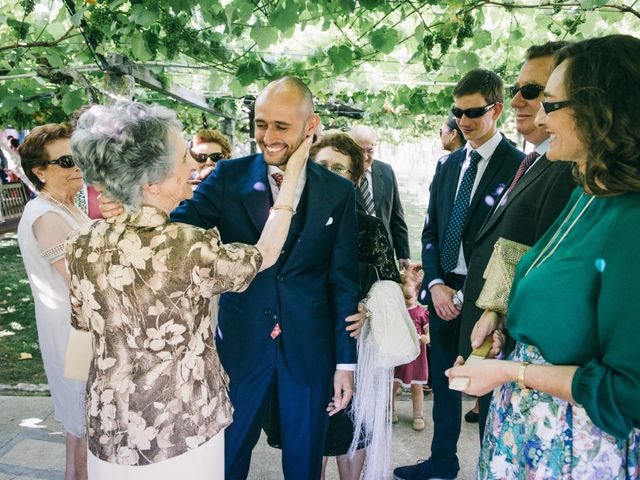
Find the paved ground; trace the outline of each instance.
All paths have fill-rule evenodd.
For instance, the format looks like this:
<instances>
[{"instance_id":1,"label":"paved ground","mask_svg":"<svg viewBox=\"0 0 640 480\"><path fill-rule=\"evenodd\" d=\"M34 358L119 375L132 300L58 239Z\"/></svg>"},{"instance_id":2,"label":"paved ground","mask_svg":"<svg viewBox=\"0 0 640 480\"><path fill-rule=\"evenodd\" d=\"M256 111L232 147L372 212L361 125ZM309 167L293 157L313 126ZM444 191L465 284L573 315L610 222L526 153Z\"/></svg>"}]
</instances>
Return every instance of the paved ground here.
<instances>
[{"instance_id":1,"label":"paved ground","mask_svg":"<svg viewBox=\"0 0 640 480\"><path fill-rule=\"evenodd\" d=\"M64 471L64 440L59 423L55 421L50 397L22 397L0 396L0 480L17 479L48 479L62 480ZM400 422L394 426L393 453L394 466L409 464L426 457L432 432L430 420L427 421L427 428L421 432L414 432L411 427L411 402L408 396L398 398L397 405ZM262 438L254 451L249 480L269 480L281 478L279 451L271 449ZM470 425L463 422L462 433L459 445L459 456L462 469L458 478L466 480L472 478L478 453L477 424ZM330 462L327 480L338 480L335 462ZM428 400L425 403L425 418L430 418L432 402ZM474 402L466 400L463 405L463 412L469 410Z\"/></svg>"}]
</instances>

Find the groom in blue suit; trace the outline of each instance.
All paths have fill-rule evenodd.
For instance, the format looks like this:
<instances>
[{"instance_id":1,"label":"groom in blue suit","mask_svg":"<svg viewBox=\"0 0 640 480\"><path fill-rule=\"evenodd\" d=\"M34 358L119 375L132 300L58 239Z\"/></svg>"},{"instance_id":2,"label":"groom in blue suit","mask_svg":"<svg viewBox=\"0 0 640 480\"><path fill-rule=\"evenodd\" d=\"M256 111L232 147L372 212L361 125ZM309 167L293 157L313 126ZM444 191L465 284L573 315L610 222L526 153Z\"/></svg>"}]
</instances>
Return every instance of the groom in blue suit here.
<instances>
[{"instance_id":1,"label":"groom in blue suit","mask_svg":"<svg viewBox=\"0 0 640 480\"><path fill-rule=\"evenodd\" d=\"M277 392L283 453L282 457L284 477L290 479L320 479L324 439L329 415L347 406L352 394L356 352L355 342L345 329L345 319L357 311L358 294L355 195L352 183L309 161L305 173L301 176L294 206L296 210L284 248L276 265L260 273L244 293L224 293L220 300L216 343L222 363L230 378L230 396L234 409L233 422L225 433L225 470L227 479L245 479L249 471L252 450L258 440L264 414L273 393ZM256 100L255 109L256 140L263 154L220 162L215 170L195 191L192 199L184 202L172 213L171 219L206 228L218 227L223 243L236 242L256 244L279 190L279 184L288 159L305 138L313 134L320 119L313 112L312 94L299 79L287 77L269 84Z\"/></svg>"}]
</instances>

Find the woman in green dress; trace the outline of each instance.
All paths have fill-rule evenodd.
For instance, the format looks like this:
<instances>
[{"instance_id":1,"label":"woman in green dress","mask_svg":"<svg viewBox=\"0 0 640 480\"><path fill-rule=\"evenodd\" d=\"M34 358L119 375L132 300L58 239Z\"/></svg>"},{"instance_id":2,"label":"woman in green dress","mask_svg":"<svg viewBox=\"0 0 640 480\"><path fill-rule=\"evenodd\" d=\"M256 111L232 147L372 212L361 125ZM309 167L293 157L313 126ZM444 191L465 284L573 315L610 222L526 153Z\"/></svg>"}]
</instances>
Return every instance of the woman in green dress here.
<instances>
[{"instance_id":1,"label":"woman in green dress","mask_svg":"<svg viewBox=\"0 0 640 480\"><path fill-rule=\"evenodd\" d=\"M640 320L636 302L640 297L640 132L640 40L630 36L614 35L581 41L561 50L544 93L545 99L536 121L550 132L548 158L553 161L572 160L579 186L555 224L519 263L510 297L506 327L518 343L509 360L488 360L464 366L461 356L448 372L449 378L468 377L470 381L466 392L478 396L495 389L479 461L477 478L538 478L623 479L640 477L640 362L636 351L640 334Z\"/></svg>"}]
</instances>

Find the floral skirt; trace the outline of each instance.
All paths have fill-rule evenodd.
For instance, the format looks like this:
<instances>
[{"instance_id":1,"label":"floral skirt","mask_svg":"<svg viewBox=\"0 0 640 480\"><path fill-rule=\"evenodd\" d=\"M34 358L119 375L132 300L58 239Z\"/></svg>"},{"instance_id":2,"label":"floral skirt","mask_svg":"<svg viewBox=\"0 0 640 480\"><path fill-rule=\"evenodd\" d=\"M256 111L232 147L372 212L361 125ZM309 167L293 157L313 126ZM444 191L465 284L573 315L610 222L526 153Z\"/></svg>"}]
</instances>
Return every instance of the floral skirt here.
<instances>
[{"instance_id":1,"label":"floral skirt","mask_svg":"<svg viewBox=\"0 0 640 480\"><path fill-rule=\"evenodd\" d=\"M634 429L626 440L619 441L594 425L583 408L536 390L522 391L516 383L506 383L494 392L488 416L476 477L478 479L564 479L596 480L605 479L640 479L640 429ZM528 361L533 364L549 365L541 355L537 348L518 343L512 355L513 360Z\"/></svg>"}]
</instances>

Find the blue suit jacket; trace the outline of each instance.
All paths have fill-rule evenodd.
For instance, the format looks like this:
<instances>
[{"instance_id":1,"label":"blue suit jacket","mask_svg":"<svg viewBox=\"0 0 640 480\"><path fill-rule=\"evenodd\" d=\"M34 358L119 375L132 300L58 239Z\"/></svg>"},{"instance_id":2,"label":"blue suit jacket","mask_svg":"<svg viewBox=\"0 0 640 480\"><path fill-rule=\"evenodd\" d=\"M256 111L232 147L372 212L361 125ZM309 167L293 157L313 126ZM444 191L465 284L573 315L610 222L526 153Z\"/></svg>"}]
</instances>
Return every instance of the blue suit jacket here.
<instances>
[{"instance_id":1,"label":"blue suit jacket","mask_svg":"<svg viewBox=\"0 0 640 480\"><path fill-rule=\"evenodd\" d=\"M443 272L440 261L440 246L444 238L455 200L460 172L466 156L466 150L462 148L453 152L439 161L431 186L430 197L427 216L422 235L422 257L424 278L421 290L426 291L426 296L420 298L422 303L431 303L431 297L428 288L429 283L436 278L444 279L445 272ZM462 243L465 261L469 264L472 249L476 236L497 198L513 177L520 163L524 157L524 153L510 145L503 137L490 159L471 200L463 228Z\"/></svg>"},{"instance_id":2,"label":"blue suit jacket","mask_svg":"<svg viewBox=\"0 0 640 480\"><path fill-rule=\"evenodd\" d=\"M244 293L222 293L219 308L219 326L216 336L218 350L223 365L233 380L240 380L249 374L254 366L276 360L268 348L275 342L269 335L277 322L282 327L281 337L286 364L297 382L303 385L321 385L330 379L337 363L356 363L356 344L346 331L344 318L356 312L359 292L357 254L357 227L355 215L355 195L352 183L309 161L305 191L307 205L305 218L293 219L302 222L297 232L291 229L280 260L272 267L259 274ZM261 154L220 162L215 170L195 191L192 199L182 203L171 215L171 219L205 228L218 227L223 243L238 242L255 245L266 222L271 204L271 195L267 175L267 166Z\"/></svg>"}]
</instances>

